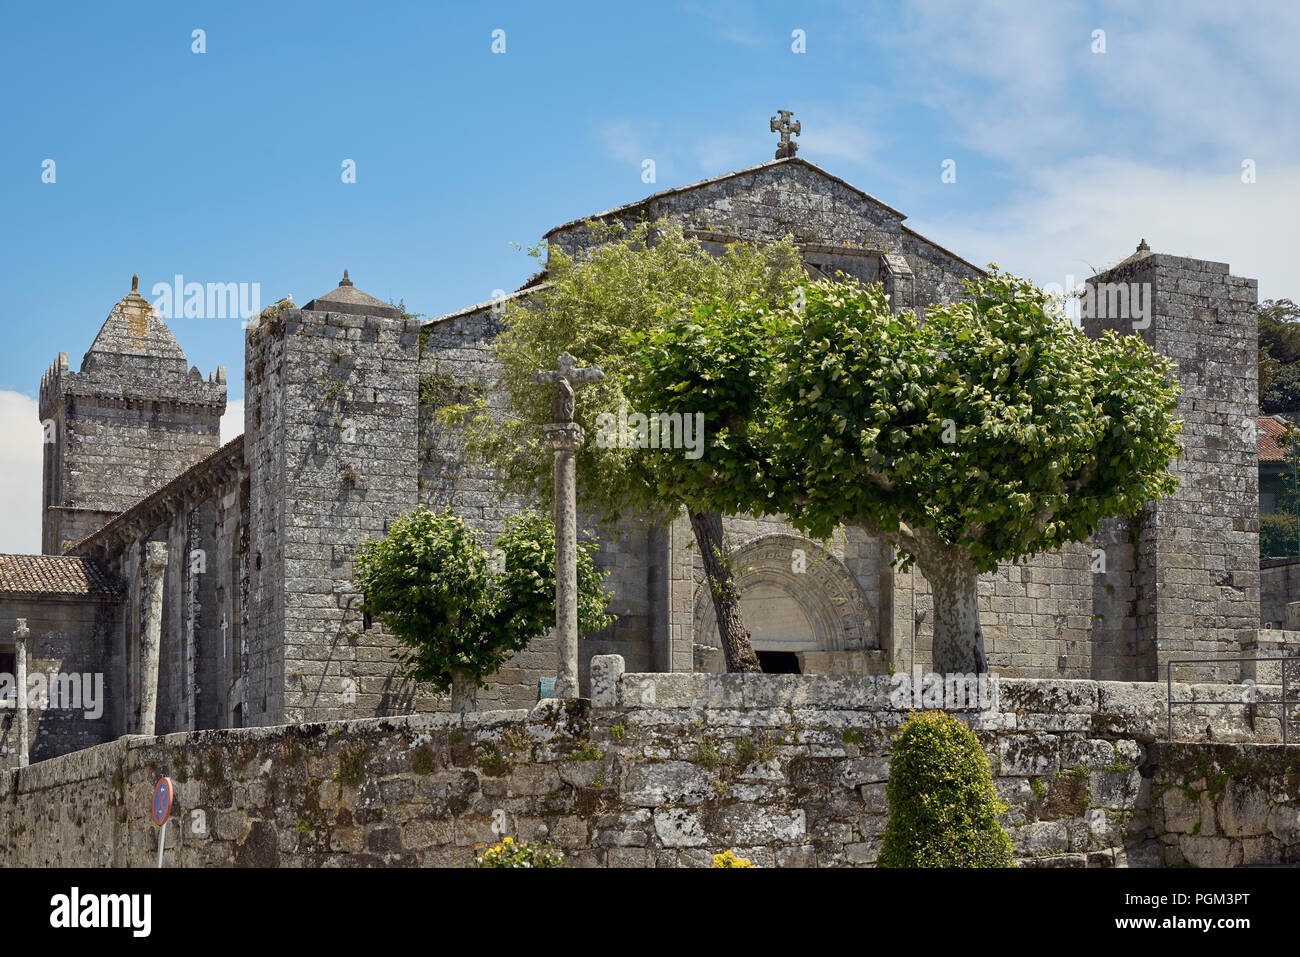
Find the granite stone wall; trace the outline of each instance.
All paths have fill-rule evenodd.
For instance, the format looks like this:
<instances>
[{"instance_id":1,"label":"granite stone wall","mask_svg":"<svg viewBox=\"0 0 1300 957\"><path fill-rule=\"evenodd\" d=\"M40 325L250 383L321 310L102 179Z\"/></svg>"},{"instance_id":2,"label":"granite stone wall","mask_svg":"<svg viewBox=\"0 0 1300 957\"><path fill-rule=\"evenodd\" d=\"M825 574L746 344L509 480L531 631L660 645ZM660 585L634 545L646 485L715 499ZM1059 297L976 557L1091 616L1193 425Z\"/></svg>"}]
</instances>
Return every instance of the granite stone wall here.
<instances>
[{"instance_id":1,"label":"granite stone wall","mask_svg":"<svg viewBox=\"0 0 1300 957\"><path fill-rule=\"evenodd\" d=\"M247 506L247 481L241 437L227 444L121 513L76 546L75 553L91 558L121 587L125 598L117 623L108 635L100 666L114 676L114 695L108 703L111 738L140 728L139 648L148 613L144 555L148 541L166 543L167 561L164 573L155 728L158 733L239 725L243 658L241 651L246 593L244 517Z\"/></svg>"},{"instance_id":2,"label":"granite stone wall","mask_svg":"<svg viewBox=\"0 0 1300 957\"><path fill-rule=\"evenodd\" d=\"M119 676L106 664L112 660L112 649L121 624L121 602L107 598L48 597L8 598L0 609L0 654L17 654L16 645L9 640L19 619L26 619L29 631L26 646L28 675L54 675L83 707L53 707L65 698L29 701L28 738L29 760L35 762L113 740L120 732L114 709L122 691ZM12 711L0 710L0 768L16 766L19 752L18 722Z\"/></svg>"},{"instance_id":3,"label":"granite stone wall","mask_svg":"<svg viewBox=\"0 0 1300 957\"><path fill-rule=\"evenodd\" d=\"M623 674L618 657L595 659L591 701L545 701L527 710L425 715L123 739L0 776L0 865L153 866L157 834L148 819L149 795L158 775L172 776L178 801L165 853L167 866L462 866L502 835L551 842L566 852L570 866L707 866L713 853L729 848L763 866L870 866L878 854L885 821L891 741L906 714L898 699L901 677ZM999 684L997 704L983 712L954 711L974 729L991 763L1018 859L1026 866L1148 866L1182 862L1272 863L1288 858L1300 828L1300 807L1282 749L1270 746L1281 730L1274 706L1243 704L1240 687L1175 685L1175 700L1200 702L1177 710L1172 749L1157 743L1166 734L1164 685L1008 678ZM1188 800L1217 821L1212 834L1189 823ZM1242 795L1243 813L1222 802Z\"/></svg>"},{"instance_id":4,"label":"granite stone wall","mask_svg":"<svg viewBox=\"0 0 1300 957\"><path fill-rule=\"evenodd\" d=\"M1300 861L1300 764L1292 748L1274 745L1160 744L1151 747L1147 758L1151 767L1152 827L1159 834L1160 860L1166 866L1222 867L1294 865Z\"/></svg>"}]
</instances>

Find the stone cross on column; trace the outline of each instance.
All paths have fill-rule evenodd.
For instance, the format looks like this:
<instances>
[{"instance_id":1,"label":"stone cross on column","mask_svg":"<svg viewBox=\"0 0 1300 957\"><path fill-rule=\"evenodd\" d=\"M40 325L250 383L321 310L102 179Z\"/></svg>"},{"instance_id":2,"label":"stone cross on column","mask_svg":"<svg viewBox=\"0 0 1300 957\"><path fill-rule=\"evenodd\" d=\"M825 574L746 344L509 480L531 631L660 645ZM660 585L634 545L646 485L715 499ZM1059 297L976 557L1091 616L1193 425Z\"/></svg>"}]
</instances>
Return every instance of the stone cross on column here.
<instances>
[{"instance_id":1,"label":"stone cross on column","mask_svg":"<svg viewBox=\"0 0 1300 957\"><path fill-rule=\"evenodd\" d=\"M550 385L556 387L551 407L552 422L542 428L554 447L554 499L556 546L556 612L557 668L555 694L558 699L578 697L577 568L577 543L575 455L585 438L583 429L573 421L575 389L604 379L599 367L577 368L575 358L566 352L558 356L558 370L535 373L534 385Z\"/></svg>"},{"instance_id":2,"label":"stone cross on column","mask_svg":"<svg viewBox=\"0 0 1300 957\"><path fill-rule=\"evenodd\" d=\"M14 678L17 696L18 738L18 766L27 766L29 762L28 713L27 696L27 640L30 634L26 618L17 618L13 637L15 645L15 673Z\"/></svg>"}]
</instances>

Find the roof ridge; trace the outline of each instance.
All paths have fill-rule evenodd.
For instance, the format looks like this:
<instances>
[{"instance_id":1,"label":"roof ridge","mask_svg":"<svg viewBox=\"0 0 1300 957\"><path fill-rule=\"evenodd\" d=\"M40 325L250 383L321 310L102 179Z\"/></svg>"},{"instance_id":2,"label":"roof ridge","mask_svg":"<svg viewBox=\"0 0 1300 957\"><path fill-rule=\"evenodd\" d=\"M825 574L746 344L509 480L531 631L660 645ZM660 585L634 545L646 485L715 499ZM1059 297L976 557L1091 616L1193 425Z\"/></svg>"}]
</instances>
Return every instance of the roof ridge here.
<instances>
[{"instance_id":1,"label":"roof ridge","mask_svg":"<svg viewBox=\"0 0 1300 957\"><path fill-rule=\"evenodd\" d=\"M840 184L898 217L901 221L907 218L906 214L887 204L844 179L801 157L795 156L770 160L753 166L707 178L681 186L664 189L636 201L620 205L599 213L574 219L556 226L543 235L543 240L563 229L581 224L588 221L603 219L647 205L657 199L688 191L747 174L788 164L802 165L811 169L831 180Z\"/></svg>"}]
</instances>

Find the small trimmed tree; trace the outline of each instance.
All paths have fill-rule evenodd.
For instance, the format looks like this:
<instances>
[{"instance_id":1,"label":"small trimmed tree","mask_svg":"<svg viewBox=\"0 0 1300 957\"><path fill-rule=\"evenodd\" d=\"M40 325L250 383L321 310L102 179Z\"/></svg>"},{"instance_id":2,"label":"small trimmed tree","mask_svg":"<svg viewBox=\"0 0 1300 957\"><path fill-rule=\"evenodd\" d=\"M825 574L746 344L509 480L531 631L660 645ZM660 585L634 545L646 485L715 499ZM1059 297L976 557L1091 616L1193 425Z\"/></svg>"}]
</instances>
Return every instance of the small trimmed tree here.
<instances>
[{"instance_id":1,"label":"small trimmed tree","mask_svg":"<svg viewBox=\"0 0 1300 957\"><path fill-rule=\"evenodd\" d=\"M956 718L943 712L931 711L913 715L904 723L893 750L887 787L888 819L877 866L891 868L934 867L1015 867L1010 837L996 818L1005 807L997 800L988 760L973 733Z\"/></svg>"},{"instance_id":2,"label":"small trimmed tree","mask_svg":"<svg viewBox=\"0 0 1300 957\"><path fill-rule=\"evenodd\" d=\"M438 694L451 690L453 711L474 710L477 689L514 654L555 626L555 552L553 523L533 513L511 517L491 557L474 534L450 509L437 513L421 506L393 523L385 539L368 541L359 547L352 579L364 596L364 610L381 620L403 646L396 655L409 679L429 683ZM604 628L614 620L605 610L610 597L594 564L595 543L580 540L577 551L580 634L587 635Z\"/></svg>"}]
</instances>

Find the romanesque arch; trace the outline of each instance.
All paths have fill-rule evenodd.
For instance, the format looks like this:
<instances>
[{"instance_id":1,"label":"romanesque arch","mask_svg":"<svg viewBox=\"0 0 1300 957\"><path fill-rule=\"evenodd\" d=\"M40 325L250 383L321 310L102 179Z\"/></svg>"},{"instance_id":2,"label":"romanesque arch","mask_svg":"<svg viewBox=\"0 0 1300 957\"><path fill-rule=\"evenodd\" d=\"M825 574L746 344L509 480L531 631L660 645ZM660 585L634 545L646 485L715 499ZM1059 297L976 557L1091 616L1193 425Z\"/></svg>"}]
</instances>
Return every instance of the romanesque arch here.
<instances>
[{"instance_id":1,"label":"romanesque arch","mask_svg":"<svg viewBox=\"0 0 1300 957\"><path fill-rule=\"evenodd\" d=\"M842 562L814 541L792 534L768 534L749 540L738 548L733 561L745 620L756 652L783 652L797 656L802 673L871 673L881 657L877 622L856 580ZM694 599L694 627L697 671L723 671L713 600L703 583L696 588Z\"/></svg>"}]
</instances>

